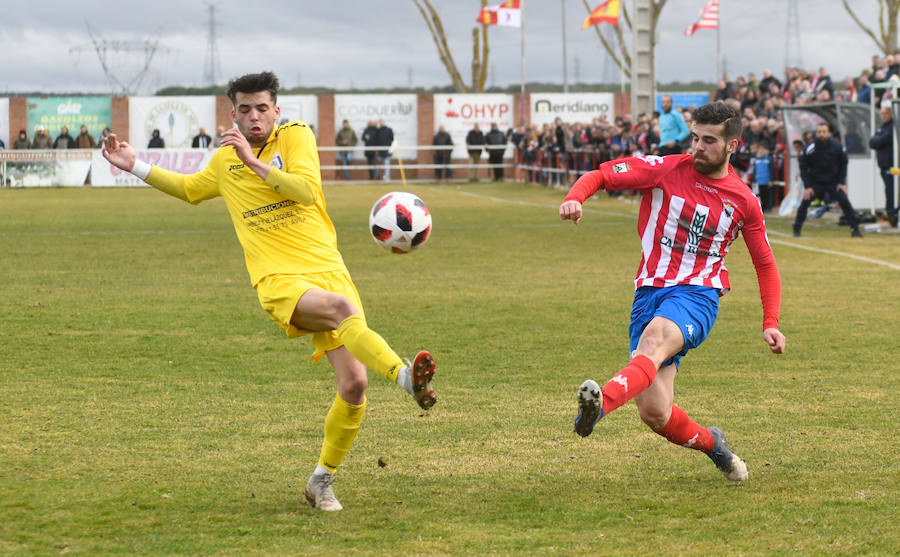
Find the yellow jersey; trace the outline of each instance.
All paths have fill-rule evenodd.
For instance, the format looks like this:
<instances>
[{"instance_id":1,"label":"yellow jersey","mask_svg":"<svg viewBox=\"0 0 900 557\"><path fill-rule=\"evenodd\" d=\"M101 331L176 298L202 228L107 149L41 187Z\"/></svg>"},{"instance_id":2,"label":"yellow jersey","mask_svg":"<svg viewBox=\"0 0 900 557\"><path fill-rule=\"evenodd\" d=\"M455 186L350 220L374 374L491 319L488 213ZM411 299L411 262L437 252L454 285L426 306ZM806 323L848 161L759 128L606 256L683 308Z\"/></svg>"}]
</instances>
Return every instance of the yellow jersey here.
<instances>
[{"instance_id":1,"label":"yellow jersey","mask_svg":"<svg viewBox=\"0 0 900 557\"><path fill-rule=\"evenodd\" d=\"M189 201L194 204L222 195L227 206L239 241L243 248L247 269L254 287L263 277L275 274L303 274L347 269L337 247L336 231L327 213L322 188L318 154L315 137L308 125L301 121L293 121L275 128L264 146L254 150L260 161L290 174L299 175L313 185L316 194L314 204L305 206L278 193L253 171L245 166L230 145L219 148L203 171L185 177L185 192Z\"/></svg>"}]
</instances>

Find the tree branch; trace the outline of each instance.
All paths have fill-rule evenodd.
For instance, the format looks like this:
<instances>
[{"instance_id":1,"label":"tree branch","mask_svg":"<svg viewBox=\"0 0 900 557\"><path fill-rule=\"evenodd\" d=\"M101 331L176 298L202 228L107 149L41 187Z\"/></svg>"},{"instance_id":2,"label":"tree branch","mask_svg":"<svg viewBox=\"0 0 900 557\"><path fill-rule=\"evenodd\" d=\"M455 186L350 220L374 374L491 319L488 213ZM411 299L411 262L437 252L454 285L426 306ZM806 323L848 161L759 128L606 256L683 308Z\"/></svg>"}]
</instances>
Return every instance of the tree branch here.
<instances>
[{"instance_id":1,"label":"tree branch","mask_svg":"<svg viewBox=\"0 0 900 557\"><path fill-rule=\"evenodd\" d=\"M883 44L868 27L864 25L849 5L848 0L842 0L842 3L845 9L854 21L875 43L877 47L881 49L884 54L887 54L887 45Z\"/></svg>"}]
</instances>

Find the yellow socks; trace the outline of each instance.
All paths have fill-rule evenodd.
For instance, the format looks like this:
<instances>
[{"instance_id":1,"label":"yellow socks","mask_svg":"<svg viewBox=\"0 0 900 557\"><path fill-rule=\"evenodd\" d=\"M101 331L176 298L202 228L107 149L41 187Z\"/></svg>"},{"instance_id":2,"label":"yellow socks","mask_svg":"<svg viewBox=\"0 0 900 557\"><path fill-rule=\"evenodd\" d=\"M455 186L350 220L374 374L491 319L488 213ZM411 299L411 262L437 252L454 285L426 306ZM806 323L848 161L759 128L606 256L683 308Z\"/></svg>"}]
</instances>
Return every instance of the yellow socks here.
<instances>
[{"instance_id":1,"label":"yellow socks","mask_svg":"<svg viewBox=\"0 0 900 557\"><path fill-rule=\"evenodd\" d=\"M318 464L333 473L342 462L353 443L358 431L365 412L366 402L360 405L351 404L343 400L338 393L326 417L324 428L324 439Z\"/></svg>"},{"instance_id":2,"label":"yellow socks","mask_svg":"<svg viewBox=\"0 0 900 557\"><path fill-rule=\"evenodd\" d=\"M374 370L380 375L392 381L397 383L397 374L406 365L380 335L368 327L363 316L359 315L353 315L343 320L336 330L348 351L368 368Z\"/></svg>"}]
</instances>

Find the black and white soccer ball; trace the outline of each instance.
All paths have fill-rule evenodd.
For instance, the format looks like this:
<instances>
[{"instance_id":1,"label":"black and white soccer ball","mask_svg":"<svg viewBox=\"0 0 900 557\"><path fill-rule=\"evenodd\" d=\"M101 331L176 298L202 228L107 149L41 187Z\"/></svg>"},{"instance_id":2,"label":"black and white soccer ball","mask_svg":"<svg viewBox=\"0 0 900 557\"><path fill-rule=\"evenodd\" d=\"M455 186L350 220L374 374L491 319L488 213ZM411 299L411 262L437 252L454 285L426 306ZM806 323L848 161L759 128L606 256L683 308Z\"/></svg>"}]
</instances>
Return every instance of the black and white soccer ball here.
<instances>
[{"instance_id":1,"label":"black and white soccer ball","mask_svg":"<svg viewBox=\"0 0 900 557\"><path fill-rule=\"evenodd\" d=\"M373 206L369 219L370 230L373 238L380 245L394 253L407 253L419 247L425 243L430 235L432 228L432 218L429 210L422 200L414 194L406 192L391 192L380 198Z\"/></svg>"}]
</instances>

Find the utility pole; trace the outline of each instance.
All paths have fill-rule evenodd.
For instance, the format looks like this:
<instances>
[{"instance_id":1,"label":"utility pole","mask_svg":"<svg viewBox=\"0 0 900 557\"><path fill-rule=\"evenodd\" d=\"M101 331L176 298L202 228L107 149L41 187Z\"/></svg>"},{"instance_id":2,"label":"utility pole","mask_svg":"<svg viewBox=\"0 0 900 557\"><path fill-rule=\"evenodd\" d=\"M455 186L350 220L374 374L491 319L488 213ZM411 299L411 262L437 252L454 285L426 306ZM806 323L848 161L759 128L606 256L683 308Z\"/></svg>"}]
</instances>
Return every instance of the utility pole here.
<instances>
[{"instance_id":1,"label":"utility pole","mask_svg":"<svg viewBox=\"0 0 900 557\"><path fill-rule=\"evenodd\" d=\"M651 28L651 0L634 0L633 37L632 69L631 76L631 113L635 122L639 113L643 112L649 114L653 112L655 104L654 93L655 87L651 46L653 40Z\"/></svg>"},{"instance_id":2,"label":"utility pole","mask_svg":"<svg viewBox=\"0 0 900 557\"><path fill-rule=\"evenodd\" d=\"M203 78L206 85L214 86L220 69L219 64L219 58L217 46L217 37L216 4L206 3L209 13L206 52Z\"/></svg>"}]
</instances>

